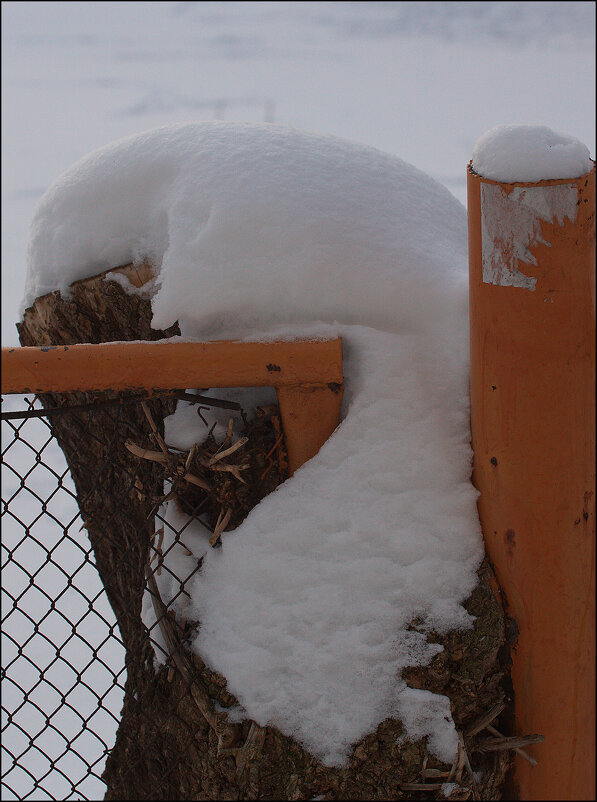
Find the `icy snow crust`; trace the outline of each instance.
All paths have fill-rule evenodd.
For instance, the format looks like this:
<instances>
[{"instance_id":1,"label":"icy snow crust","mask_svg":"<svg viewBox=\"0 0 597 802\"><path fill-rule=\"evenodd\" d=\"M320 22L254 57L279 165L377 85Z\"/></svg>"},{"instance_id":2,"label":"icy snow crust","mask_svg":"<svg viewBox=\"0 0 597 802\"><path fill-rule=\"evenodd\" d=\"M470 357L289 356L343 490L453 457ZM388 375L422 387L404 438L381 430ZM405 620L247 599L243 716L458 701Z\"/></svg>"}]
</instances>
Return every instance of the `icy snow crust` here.
<instances>
[{"instance_id":1,"label":"icy snow crust","mask_svg":"<svg viewBox=\"0 0 597 802\"><path fill-rule=\"evenodd\" d=\"M258 339L343 336L346 389L342 423L317 456L256 507L238 529L223 536L222 549L211 549L204 528L187 526L182 540L195 556L189 557L167 524L163 544L168 566L157 578L165 603L176 596L175 608L202 623L193 645L211 667L225 675L242 708L233 712L289 733L328 765L344 765L352 745L390 715L402 718L409 738L429 737L429 749L448 763L455 756L457 740L447 698L406 687L400 676L404 666L427 663L441 647L427 642L425 631L469 627L471 622L461 603L473 589L483 551L472 484L468 415L468 344L465 210L450 193L424 174L395 157L338 139L267 125L202 123L162 128L118 142L89 155L61 177L40 201L32 225L25 307L38 296L106 268L147 257L162 266L153 303L155 328L179 321L183 337ZM182 404L166 424L166 441L181 448L204 438L206 429L188 405ZM170 572L186 580L203 554L204 568L186 585L189 601ZM171 506L161 512L175 529L183 524ZM146 594L143 617L149 625L155 620ZM405 628L417 616L420 632Z\"/></svg>"},{"instance_id":2,"label":"icy snow crust","mask_svg":"<svg viewBox=\"0 0 597 802\"><path fill-rule=\"evenodd\" d=\"M545 126L521 125L498 125L482 135L475 144L472 156L472 168L483 177L502 182L532 182L551 179L576 178L590 171L593 166L588 148L579 140L569 135L555 131Z\"/></svg>"}]
</instances>

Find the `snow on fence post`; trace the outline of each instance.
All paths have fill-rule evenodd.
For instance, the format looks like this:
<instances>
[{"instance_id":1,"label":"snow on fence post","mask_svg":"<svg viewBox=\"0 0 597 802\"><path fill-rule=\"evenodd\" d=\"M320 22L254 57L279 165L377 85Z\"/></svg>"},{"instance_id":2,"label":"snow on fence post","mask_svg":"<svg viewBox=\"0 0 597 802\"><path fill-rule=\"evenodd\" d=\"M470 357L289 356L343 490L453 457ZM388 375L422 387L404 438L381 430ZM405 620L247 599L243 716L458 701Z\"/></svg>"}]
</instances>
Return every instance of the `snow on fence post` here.
<instances>
[{"instance_id":1,"label":"snow on fence post","mask_svg":"<svg viewBox=\"0 0 597 802\"><path fill-rule=\"evenodd\" d=\"M508 613L515 619L520 633L511 656L516 734L541 733L546 741L528 750L539 763L535 766L516 755L512 791L521 799L594 799L595 781L595 168L577 178L503 183L478 175L474 157L468 169L471 360L471 417L475 486L481 491L478 507L487 550L501 587Z\"/></svg>"}]
</instances>

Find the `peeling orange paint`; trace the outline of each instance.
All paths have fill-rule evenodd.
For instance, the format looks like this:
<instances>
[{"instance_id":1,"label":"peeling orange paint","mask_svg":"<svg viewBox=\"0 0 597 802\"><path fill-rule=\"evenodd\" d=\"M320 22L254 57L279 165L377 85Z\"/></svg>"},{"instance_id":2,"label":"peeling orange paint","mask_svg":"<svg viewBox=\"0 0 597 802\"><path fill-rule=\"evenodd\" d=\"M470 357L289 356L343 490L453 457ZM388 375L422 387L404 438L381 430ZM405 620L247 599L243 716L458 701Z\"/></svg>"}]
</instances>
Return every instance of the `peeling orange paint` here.
<instances>
[{"instance_id":1,"label":"peeling orange paint","mask_svg":"<svg viewBox=\"0 0 597 802\"><path fill-rule=\"evenodd\" d=\"M514 783L522 800L589 800L595 797L595 495L595 452L595 171L575 179L504 185L482 178L469 167L468 182L471 344L471 417L475 484L480 491L478 508L488 554L520 633L511 660L516 734L543 734L545 742L527 748L539 764L535 767L516 755ZM483 234L493 237L486 245L483 257Z\"/></svg>"}]
</instances>

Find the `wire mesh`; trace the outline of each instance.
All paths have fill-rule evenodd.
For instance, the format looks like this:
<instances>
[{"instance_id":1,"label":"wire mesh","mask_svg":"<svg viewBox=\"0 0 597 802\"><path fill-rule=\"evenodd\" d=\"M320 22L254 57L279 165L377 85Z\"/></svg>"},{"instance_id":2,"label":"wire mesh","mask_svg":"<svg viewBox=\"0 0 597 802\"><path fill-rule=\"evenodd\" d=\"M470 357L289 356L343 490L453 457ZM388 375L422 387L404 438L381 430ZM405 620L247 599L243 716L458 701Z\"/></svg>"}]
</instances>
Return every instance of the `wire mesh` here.
<instances>
[{"instance_id":1,"label":"wire mesh","mask_svg":"<svg viewBox=\"0 0 597 802\"><path fill-rule=\"evenodd\" d=\"M184 516L166 515L164 501L180 477L181 461L190 467L189 454L168 453L161 461L131 452L130 445L155 456L162 418L175 407L172 398L146 400L123 393L42 395L43 405L54 413L40 412L40 401L12 395L3 400L2 441L2 797L6 799L66 799L129 798L170 798L184 798L190 763L197 764L196 746L200 738L215 739L219 750L223 745L219 713L234 702L216 675L182 649L193 624L179 615L187 584L202 566L195 542L185 537L190 524L199 525L213 538L215 513L206 494L185 495ZM171 590L164 599L157 588L169 574ZM185 562L168 560L169 551L185 554ZM165 462L174 475L164 482Z\"/></svg>"},{"instance_id":2,"label":"wire mesh","mask_svg":"<svg viewBox=\"0 0 597 802\"><path fill-rule=\"evenodd\" d=\"M101 770L114 739L126 677L123 648L114 616L97 573L92 548L81 531L82 521L69 469L55 439L49 421L41 417L2 421L2 765L4 798L96 798L103 790ZM24 404L26 411L33 411L33 401L10 396L3 405L3 412Z\"/></svg>"}]
</instances>

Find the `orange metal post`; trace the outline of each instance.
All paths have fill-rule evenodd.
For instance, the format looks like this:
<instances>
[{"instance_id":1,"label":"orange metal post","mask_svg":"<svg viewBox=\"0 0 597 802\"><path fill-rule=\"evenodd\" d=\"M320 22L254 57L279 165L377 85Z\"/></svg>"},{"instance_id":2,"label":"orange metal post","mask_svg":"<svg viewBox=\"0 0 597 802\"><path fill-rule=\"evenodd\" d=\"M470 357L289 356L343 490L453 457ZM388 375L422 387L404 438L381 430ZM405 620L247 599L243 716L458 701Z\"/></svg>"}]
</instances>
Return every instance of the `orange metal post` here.
<instances>
[{"instance_id":1,"label":"orange metal post","mask_svg":"<svg viewBox=\"0 0 597 802\"><path fill-rule=\"evenodd\" d=\"M475 483L481 494L478 505L487 551L508 604L508 612L518 623L519 637L511 658L516 734L544 734L545 742L527 749L539 763L535 767L516 755L514 767L515 793L523 800L595 798L595 170L577 179L505 184L482 178L468 168L471 353L471 417Z\"/></svg>"},{"instance_id":2,"label":"orange metal post","mask_svg":"<svg viewBox=\"0 0 597 802\"><path fill-rule=\"evenodd\" d=\"M341 384L331 382L325 385L307 384L276 388L284 432L292 432L297 434L289 438L286 434L286 443L288 454L289 470L292 474L305 462L317 453L323 444L330 436L338 424L342 405L343 389Z\"/></svg>"},{"instance_id":3,"label":"orange metal post","mask_svg":"<svg viewBox=\"0 0 597 802\"><path fill-rule=\"evenodd\" d=\"M300 341L258 343L226 341L204 343L182 342L135 342L11 348L2 348L2 393L114 390L270 386L277 388L291 474L315 454L336 428L339 420L343 390L341 338L332 340Z\"/></svg>"}]
</instances>

